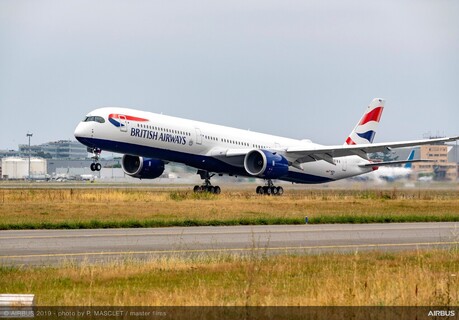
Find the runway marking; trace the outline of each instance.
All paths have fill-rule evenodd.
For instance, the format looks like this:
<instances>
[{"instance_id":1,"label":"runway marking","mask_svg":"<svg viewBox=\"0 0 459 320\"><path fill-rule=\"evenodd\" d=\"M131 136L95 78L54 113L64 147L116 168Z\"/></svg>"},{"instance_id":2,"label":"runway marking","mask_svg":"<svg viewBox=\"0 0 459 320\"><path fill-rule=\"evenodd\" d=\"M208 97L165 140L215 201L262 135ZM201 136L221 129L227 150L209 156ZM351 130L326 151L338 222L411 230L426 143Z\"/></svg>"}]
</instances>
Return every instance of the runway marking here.
<instances>
[{"instance_id":1,"label":"runway marking","mask_svg":"<svg viewBox=\"0 0 459 320\"><path fill-rule=\"evenodd\" d=\"M67 257L90 256L119 255L159 254L188 253L203 253L226 252L238 252L261 251L283 251L296 250L319 249L335 249L358 248L398 247L417 246L453 245L459 245L459 241L454 241L452 242L437 242L415 243L405 243L373 244L351 245L336 245L314 246L284 247L251 248L233 248L211 249L195 249L173 250L133 251L109 252L68 253L52 254L13 255L9 256L0 256L0 259L42 258L47 257L49 258L54 257Z\"/></svg>"},{"instance_id":2,"label":"runway marking","mask_svg":"<svg viewBox=\"0 0 459 320\"><path fill-rule=\"evenodd\" d=\"M121 234L117 233L97 234L83 234L39 236L0 236L0 240L27 239L46 239L69 238L76 238L83 237L87 238L94 237L129 237L152 236L165 236L198 235L233 234L249 234L246 229L243 231L223 231L209 232L211 231L203 232L185 232L153 233L149 233ZM353 232L374 231L381 231L388 230L392 231L397 230L401 230L444 229L455 229L457 226L402 226L405 228L399 229L395 229L387 227L378 228L358 229L347 228L341 229L326 229L300 230L296 229L278 230L254 230L250 231L250 234L275 233L299 233L330 232L349 231Z\"/></svg>"}]
</instances>

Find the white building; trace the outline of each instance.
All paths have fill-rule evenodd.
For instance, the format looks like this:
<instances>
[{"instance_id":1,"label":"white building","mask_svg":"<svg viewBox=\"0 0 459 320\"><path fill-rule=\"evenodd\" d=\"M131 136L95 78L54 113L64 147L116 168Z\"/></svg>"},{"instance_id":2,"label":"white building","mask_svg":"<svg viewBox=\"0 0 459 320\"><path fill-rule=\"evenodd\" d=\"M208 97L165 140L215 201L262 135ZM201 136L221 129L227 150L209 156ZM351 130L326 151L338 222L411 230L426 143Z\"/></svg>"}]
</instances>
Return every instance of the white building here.
<instances>
[{"instance_id":1,"label":"white building","mask_svg":"<svg viewBox=\"0 0 459 320\"><path fill-rule=\"evenodd\" d=\"M1 159L2 169L2 179L24 179L28 177L29 173L29 158L10 157ZM30 171L31 177L42 177L46 176L47 172L47 166L46 159L38 158L30 158Z\"/></svg>"}]
</instances>

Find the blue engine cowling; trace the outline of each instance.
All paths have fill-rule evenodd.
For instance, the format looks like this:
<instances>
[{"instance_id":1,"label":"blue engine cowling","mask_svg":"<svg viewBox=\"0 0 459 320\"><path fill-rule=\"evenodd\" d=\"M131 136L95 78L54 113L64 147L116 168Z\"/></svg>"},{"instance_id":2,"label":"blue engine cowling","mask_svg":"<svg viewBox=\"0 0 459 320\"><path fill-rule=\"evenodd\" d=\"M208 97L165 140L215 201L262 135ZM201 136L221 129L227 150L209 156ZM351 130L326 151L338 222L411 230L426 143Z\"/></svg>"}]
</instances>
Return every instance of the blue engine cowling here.
<instances>
[{"instance_id":1,"label":"blue engine cowling","mask_svg":"<svg viewBox=\"0 0 459 320\"><path fill-rule=\"evenodd\" d=\"M163 161L157 159L145 158L137 156L129 155L124 155L122 159L122 168L125 173L130 176L141 179L153 179L158 177L162 175L165 169Z\"/></svg>"},{"instance_id":2,"label":"blue engine cowling","mask_svg":"<svg viewBox=\"0 0 459 320\"><path fill-rule=\"evenodd\" d=\"M252 150L245 156L244 163L245 170L251 175L269 179L276 179L286 175L288 172L289 165L287 160L281 155L264 150Z\"/></svg>"}]
</instances>

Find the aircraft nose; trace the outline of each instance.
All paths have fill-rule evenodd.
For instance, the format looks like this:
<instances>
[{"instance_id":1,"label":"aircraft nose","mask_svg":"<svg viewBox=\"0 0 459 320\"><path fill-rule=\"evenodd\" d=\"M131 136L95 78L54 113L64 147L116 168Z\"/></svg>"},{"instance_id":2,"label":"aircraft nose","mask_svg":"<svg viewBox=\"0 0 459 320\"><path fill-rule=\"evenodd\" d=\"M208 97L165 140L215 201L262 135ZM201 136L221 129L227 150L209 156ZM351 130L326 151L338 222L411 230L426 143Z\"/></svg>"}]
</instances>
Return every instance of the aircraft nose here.
<instances>
[{"instance_id":1,"label":"aircraft nose","mask_svg":"<svg viewBox=\"0 0 459 320\"><path fill-rule=\"evenodd\" d=\"M92 131L90 126L89 124L85 122L80 122L75 129L74 134L75 137L77 141L78 141L84 145L88 146L92 146L90 141L92 137L91 131Z\"/></svg>"},{"instance_id":2,"label":"aircraft nose","mask_svg":"<svg viewBox=\"0 0 459 320\"><path fill-rule=\"evenodd\" d=\"M86 122L80 122L75 129L74 134L75 138L80 142L84 144L86 144L82 141L84 141L88 138L92 138L92 134L93 130L92 126L88 123Z\"/></svg>"},{"instance_id":3,"label":"aircraft nose","mask_svg":"<svg viewBox=\"0 0 459 320\"><path fill-rule=\"evenodd\" d=\"M84 134L84 129L82 123L79 123L75 129L74 134L75 138L79 139L78 138L83 136Z\"/></svg>"}]
</instances>

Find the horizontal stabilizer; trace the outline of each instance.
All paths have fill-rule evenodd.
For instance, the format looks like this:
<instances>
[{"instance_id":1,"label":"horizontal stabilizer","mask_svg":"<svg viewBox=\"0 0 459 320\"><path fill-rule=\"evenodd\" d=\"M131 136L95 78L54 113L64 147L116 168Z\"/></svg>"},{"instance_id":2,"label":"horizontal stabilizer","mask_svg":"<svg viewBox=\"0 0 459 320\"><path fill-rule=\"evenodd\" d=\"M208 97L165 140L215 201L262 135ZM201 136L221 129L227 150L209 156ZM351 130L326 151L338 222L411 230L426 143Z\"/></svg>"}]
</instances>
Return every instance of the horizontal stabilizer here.
<instances>
[{"instance_id":1,"label":"horizontal stabilizer","mask_svg":"<svg viewBox=\"0 0 459 320\"><path fill-rule=\"evenodd\" d=\"M374 167L387 166L391 166L395 165L408 163L423 162L433 162L432 160L422 159L418 159L416 160L405 160L395 161L379 162L375 162L363 164L360 164L359 167Z\"/></svg>"}]
</instances>

